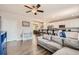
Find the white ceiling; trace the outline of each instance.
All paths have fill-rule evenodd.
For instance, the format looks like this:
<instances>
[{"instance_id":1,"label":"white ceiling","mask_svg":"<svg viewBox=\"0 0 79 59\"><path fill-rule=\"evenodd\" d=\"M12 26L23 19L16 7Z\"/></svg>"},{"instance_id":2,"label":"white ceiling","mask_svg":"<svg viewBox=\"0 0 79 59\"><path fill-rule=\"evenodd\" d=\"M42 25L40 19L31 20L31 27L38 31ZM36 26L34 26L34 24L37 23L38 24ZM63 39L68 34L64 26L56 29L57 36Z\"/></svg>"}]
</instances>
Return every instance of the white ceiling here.
<instances>
[{"instance_id":1,"label":"white ceiling","mask_svg":"<svg viewBox=\"0 0 79 59\"><path fill-rule=\"evenodd\" d=\"M42 21L45 21L56 20L60 18L67 17L67 15L70 16L74 15L74 13L78 13L79 11L79 5L77 4L41 4L41 6L42 7L38 8L44 10L44 13L39 13L36 15L31 14L33 13L28 13L28 14L24 12L30 9L26 8L25 8L23 4L3 4L1 5L0 6L0 10L3 11L13 13L22 15L28 17L30 19L36 19L37 20L38 19Z\"/></svg>"}]
</instances>

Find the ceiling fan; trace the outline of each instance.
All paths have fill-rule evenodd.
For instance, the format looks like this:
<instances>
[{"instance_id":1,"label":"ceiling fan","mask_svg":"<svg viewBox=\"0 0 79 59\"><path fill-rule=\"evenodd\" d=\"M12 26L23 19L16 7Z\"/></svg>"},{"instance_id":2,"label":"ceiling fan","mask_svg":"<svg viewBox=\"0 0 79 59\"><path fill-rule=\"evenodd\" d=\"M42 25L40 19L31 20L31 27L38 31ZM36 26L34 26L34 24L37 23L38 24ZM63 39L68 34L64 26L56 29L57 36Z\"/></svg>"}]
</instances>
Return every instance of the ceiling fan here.
<instances>
[{"instance_id":1,"label":"ceiling fan","mask_svg":"<svg viewBox=\"0 0 79 59\"><path fill-rule=\"evenodd\" d=\"M42 6L39 4L35 5L32 6L32 7L25 5L23 5L31 10L25 12L27 13L31 12L35 15L37 15L37 12L39 12L43 13L44 11L43 10L39 10L39 6L40 7Z\"/></svg>"}]
</instances>

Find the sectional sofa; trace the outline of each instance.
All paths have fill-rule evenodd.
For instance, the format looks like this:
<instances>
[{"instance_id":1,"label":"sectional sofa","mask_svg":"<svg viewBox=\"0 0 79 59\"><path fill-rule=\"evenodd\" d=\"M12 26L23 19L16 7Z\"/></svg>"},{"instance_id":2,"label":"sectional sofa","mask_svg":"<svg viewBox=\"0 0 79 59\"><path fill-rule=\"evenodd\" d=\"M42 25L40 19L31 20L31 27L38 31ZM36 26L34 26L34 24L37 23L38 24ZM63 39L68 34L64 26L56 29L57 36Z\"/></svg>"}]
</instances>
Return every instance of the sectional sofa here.
<instances>
[{"instance_id":1,"label":"sectional sofa","mask_svg":"<svg viewBox=\"0 0 79 59\"><path fill-rule=\"evenodd\" d=\"M66 46L62 47L62 42L61 38L57 36L50 35L44 34L46 35L40 36L38 38L38 45L39 45L48 50L53 53L51 54L54 55L79 55L79 40L71 38L64 38L64 45Z\"/></svg>"}]
</instances>

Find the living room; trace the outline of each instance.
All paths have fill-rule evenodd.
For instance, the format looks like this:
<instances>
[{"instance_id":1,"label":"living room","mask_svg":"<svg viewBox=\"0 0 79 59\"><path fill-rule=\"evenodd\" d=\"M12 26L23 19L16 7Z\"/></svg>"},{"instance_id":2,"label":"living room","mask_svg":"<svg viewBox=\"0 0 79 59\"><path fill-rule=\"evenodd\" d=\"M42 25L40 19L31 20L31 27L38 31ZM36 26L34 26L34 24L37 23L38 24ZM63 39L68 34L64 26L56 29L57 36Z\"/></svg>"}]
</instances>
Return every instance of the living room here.
<instances>
[{"instance_id":1,"label":"living room","mask_svg":"<svg viewBox=\"0 0 79 59\"><path fill-rule=\"evenodd\" d=\"M6 33L6 37L5 39L7 43L7 47L6 49L7 51L7 55L20 55L18 54L23 55L73 55L71 54L75 55L79 55L79 43L78 45L79 41L79 4L0 4L0 25L1 23L0 29L1 31ZM66 37L65 39L64 37L64 46L62 46L62 39L58 33L62 30L64 30ZM34 10L29 11L31 8L29 7L33 7ZM39 9L35 8L34 8L36 6L38 6L38 8ZM37 10L39 10L37 9L42 10L37 12ZM52 40L51 38L52 36ZM13 49L10 49L11 48Z\"/></svg>"}]
</instances>

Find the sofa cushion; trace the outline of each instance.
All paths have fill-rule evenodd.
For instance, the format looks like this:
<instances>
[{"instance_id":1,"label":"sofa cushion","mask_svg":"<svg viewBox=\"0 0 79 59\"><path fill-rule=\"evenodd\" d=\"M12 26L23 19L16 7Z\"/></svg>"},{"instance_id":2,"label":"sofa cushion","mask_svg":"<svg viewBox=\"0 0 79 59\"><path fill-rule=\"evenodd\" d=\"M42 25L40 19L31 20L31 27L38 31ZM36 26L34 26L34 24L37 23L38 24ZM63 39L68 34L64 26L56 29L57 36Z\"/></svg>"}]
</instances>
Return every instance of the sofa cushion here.
<instances>
[{"instance_id":1,"label":"sofa cushion","mask_svg":"<svg viewBox=\"0 0 79 59\"><path fill-rule=\"evenodd\" d=\"M73 38L78 38L78 33L76 32L66 32L66 37Z\"/></svg>"},{"instance_id":2,"label":"sofa cushion","mask_svg":"<svg viewBox=\"0 0 79 59\"><path fill-rule=\"evenodd\" d=\"M59 44L55 42L43 39L41 40L42 39L38 39L38 42L48 47L49 47L54 50L57 50L62 48L62 45Z\"/></svg>"},{"instance_id":3,"label":"sofa cushion","mask_svg":"<svg viewBox=\"0 0 79 59\"><path fill-rule=\"evenodd\" d=\"M48 47L46 43L38 41L38 45L39 45L53 53L57 50L51 49L53 48L49 46Z\"/></svg>"},{"instance_id":4,"label":"sofa cushion","mask_svg":"<svg viewBox=\"0 0 79 59\"><path fill-rule=\"evenodd\" d=\"M54 47L52 48L57 50L62 48L62 45L59 44L55 42L51 41L46 43L48 44L47 45L51 47Z\"/></svg>"},{"instance_id":5,"label":"sofa cushion","mask_svg":"<svg viewBox=\"0 0 79 59\"><path fill-rule=\"evenodd\" d=\"M62 39L61 41L60 37L56 36L52 36L52 41L56 42L57 43L62 44Z\"/></svg>"},{"instance_id":6,"label":"sofa cushion","mask_svg":"<svg viewBox=\"0 0 79 59\"><path fill-rule=\"evenodd\" d=\"M47 40L51 40L51 38L52 36L47 34L43 34L42 38Z\"/></svg>"},{"instance_id":7,"label":"sofa cushion","mask_svg":"<svg viewBox=\"0 0 79 59\"><path fill-rule=\"evenodd\" d=\"M71 47L77 49L79 49L79 40L75 39L72 39L68 38L64 40L66 41L64 42L66 46Z\"/></svg>"},{"instance_id":8,"label":"sofa cushion","mask_svg":"<svg viewBox=\"0 0 79 59\"><path fill-rule=\"evenodd\" d=\"M79 40L77 39L68 38L64 38L64 42L65 46L71 47L77 49L79 49ZM52 36L52 40L60 44L62 44L62 41L60 37L56 36Z\"/></svg>"},{"instance_id":9,"label":"sofa cushion","mask_svg":"<svg viewBox=\"0 0 79 59\"><path fill-rule=\"evenodd\" d=\"M65 47L55 52L53 55L79 55L79 50L72 49L67 47Z\"/></svg>"}]
</instances>

